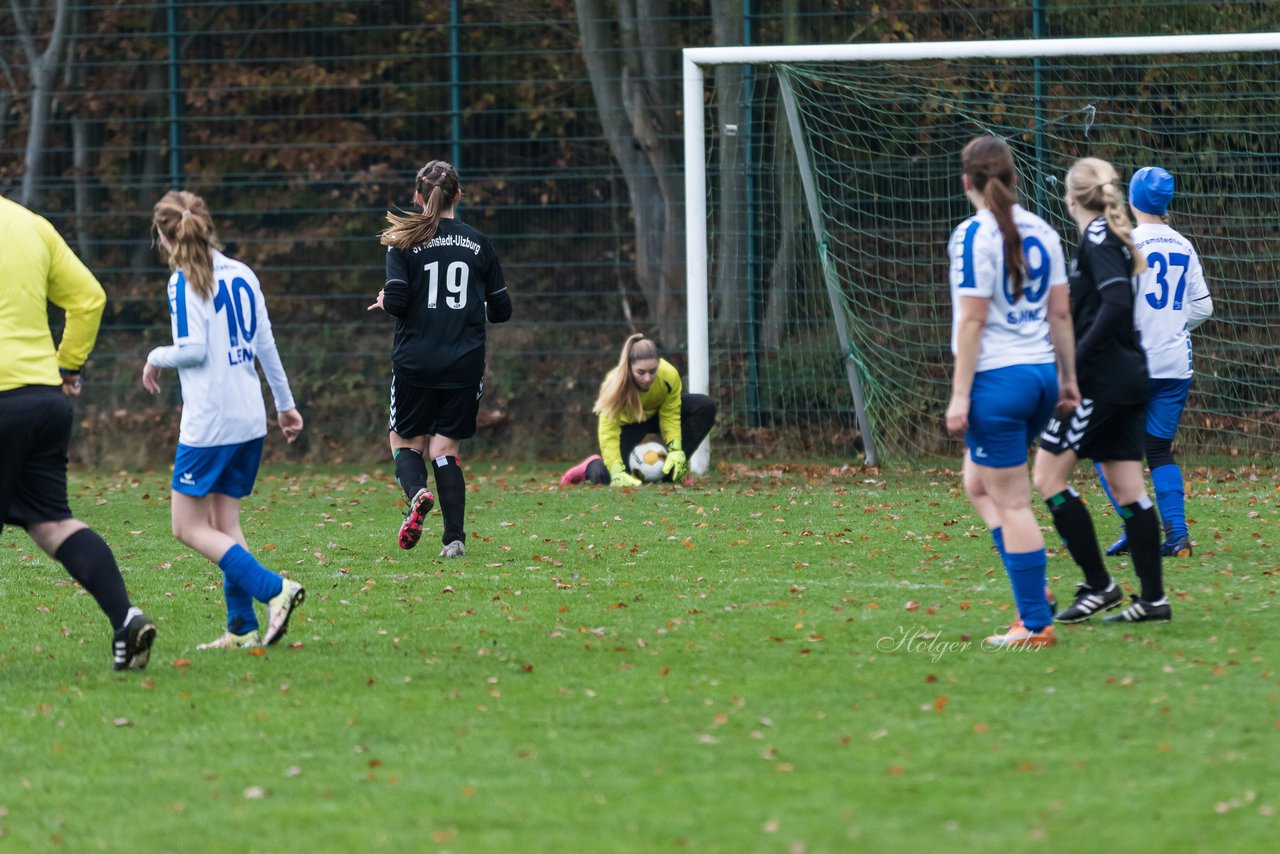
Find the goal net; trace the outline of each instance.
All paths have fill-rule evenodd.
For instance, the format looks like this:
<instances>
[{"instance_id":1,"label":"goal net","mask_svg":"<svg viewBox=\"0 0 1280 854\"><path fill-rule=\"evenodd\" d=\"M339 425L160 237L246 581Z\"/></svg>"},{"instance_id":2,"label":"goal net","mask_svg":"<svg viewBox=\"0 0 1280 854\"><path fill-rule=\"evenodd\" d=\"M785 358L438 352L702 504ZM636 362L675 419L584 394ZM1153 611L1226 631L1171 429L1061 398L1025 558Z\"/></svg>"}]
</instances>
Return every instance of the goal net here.
<instances>
[{"instance_id":1,"label":"goal net","mask_svg":"<svg viewBox=\"0 0 1280 854\"><path fill-rule=\"evenodd\" d=\"M1177 179L1169 221L1198 247L1216 310L1193 335L1196 376L1179 435L1180 446L1199 455L1272 455L1280 429L1280 38L1279 34L882 45L691 49L685 51L685 124L691 389L710 392L721 408L718 448L751 454L875 463L957 451L942 429L950 377L950 303L945 246L952 229L972 212L957 178L960 150L973 135L995 134L1010 143L1018 167L1021 203L1059 228L1070 259L1079 236L1062 203L1064 172L1080 156L1100 157L1114 164L1124 180L1144 165L1162 165Z\"/></svg>"}]
</instances>

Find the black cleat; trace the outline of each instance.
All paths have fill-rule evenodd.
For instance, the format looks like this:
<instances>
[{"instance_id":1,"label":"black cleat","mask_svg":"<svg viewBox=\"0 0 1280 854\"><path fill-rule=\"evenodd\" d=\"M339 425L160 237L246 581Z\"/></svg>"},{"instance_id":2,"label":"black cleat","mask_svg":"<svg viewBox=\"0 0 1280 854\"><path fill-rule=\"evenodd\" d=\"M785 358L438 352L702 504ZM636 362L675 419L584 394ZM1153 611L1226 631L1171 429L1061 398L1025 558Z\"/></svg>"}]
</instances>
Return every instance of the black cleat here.
<instances>
[{"instance_id":1,"label":"black cleat","mask_svg":"<svg viewBox=\"0 0 1280 854\"><path fill-rule=\"evenodd\" d=\"M156 625L138 608L131 608L123 627L116 632L113 639L114 671L144 669L149 661L150 653L156 634Z\"/></svg>"},{"instance_id":2,"label":"black cleat","mask_svg":"<svg viewBox=\"0 0 1280 854\"><path fill-rule=\"evenodd\" d=\"M1132 598L1132 604L1117 614L1105 617L1103 622L1110 623L1124 623L1158 621L1167 622L1171 620L1171 608L1167 600L1163 598L1158 602L1150 602L1142 599L1135 594Z\"/></svg>"},{"instance_id":3,"label":"black cleat","mask_svg":"<svg viewBox=\"0 0 1280 854\"><path fill-rule=\"evenodd\" d=\"M1163 557L1174 557L1187 558L1192 556L1193 548L1188 536L1183 536L1175 539L1171 538L1167 539L1161 546L1161 552Z\"/></svg>"},{"instance_id":4,"label":"black cleat","mask_svg":"<svg viewBox=\"0 0 1280 854\"><path fill-rule=\"evenodd\" d=\"M1113 580L1108 588L1102 591L1097 591L1083 583L1078 583L1075 602L1055 615L1055 621L1063 623L1078 623L1088 619L1098 612L1108 610L1121 604L1123 597L1121 590Z\"/></svg>"}]
</instances>

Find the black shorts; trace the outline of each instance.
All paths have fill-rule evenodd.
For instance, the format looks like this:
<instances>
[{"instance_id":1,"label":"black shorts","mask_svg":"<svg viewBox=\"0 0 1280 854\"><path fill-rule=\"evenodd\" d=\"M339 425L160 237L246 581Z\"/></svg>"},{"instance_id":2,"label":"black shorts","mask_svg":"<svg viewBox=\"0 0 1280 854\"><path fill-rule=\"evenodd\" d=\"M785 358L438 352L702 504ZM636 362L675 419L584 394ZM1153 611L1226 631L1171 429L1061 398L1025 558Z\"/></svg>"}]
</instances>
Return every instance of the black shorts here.
<instances>
[{"instance_id":1,"label":"black shorts","mask_svg":"<svg viewBox=\"0 0 1280 854\"><path fill-rule=\"evenodd\" d=\"M406 439L436 434L459 441L475 436L479 402L483 392L483 381L465 388L433 388L416 385L394 374L391 385L389 429Z\"/></svg>"},{"instance_id":2,"label":"black shorts","mask_svg":"<svg viewBox=\"0 0 1280 854\"><path fill-rule=\"evenodd\" d=\"M73 408L58 386L27 386L0 393L0 531L6 523L25 527L32 523L63 520L72 517L67 498L67 457L73 418Z\"/></svg>"},{"instance_id":3,"label":"black shorts","mask_svg":"<svg viewBox=\"0 0 1280 854\"><path fill-rule=\"evenodd\" d=\"M1071 449L1078 457L1091 459L1097 462L1143 460L1145 448L1146 404L1124 405L1084 399L1067 419L1051 418L1040 437L1039 447L1057 455Z\"/></svg>"}]
</instances>

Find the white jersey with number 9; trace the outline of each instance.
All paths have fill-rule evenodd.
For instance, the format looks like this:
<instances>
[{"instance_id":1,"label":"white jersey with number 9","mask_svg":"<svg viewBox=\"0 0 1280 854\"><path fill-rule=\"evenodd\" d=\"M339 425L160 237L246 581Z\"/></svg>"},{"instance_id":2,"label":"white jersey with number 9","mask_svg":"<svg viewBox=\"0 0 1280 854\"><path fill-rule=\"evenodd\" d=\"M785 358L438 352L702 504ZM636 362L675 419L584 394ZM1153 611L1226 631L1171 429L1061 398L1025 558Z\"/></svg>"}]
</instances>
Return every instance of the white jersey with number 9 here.
<instances>
[{"instance_id":1,"label":"white jersey with number 9","mask_svg":"<svg viewBox=\"0 0 1280 854\"><path fill-rule=\"evenodd\" d=\"M1066 285L1067 279L1060 237L1045 221L1018 205L1013 205L1012 215L1020 236L1027 267L1022 293L1015 301L1011 282L1005 272L1003 239L993 214L987 209L980 210L956 228L948 244L953 315L952 352L956 353L961 301L965 296L988 298L990 302L976 370L980 372L1009 366L1051 363L1055 361L1047 320L1048 295L1051 287Z\"/></svg>"}]
</instances>

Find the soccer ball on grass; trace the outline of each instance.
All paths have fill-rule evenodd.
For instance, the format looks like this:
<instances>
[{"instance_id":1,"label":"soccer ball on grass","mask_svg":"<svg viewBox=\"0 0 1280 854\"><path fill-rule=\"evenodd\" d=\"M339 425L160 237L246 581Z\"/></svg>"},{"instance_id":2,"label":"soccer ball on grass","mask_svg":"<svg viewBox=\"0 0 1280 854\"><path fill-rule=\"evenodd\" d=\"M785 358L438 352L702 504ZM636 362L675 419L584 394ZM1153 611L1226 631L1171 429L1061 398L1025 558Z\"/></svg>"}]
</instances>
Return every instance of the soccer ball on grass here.
<instances>
[{"instance_id":1,"label":"soccer ball on grass","mask_svg":"<svg viewBox=\"0 0 1280 854\"><path fill-rule=\"evenodd\" d=\"M663 480L663 467L667 454L667 449L662 443L654 441L640 443L632 451L629 457L628 464L631 471L634 476L645 482L653 483Z\"/></svg>"}]
</instances>

